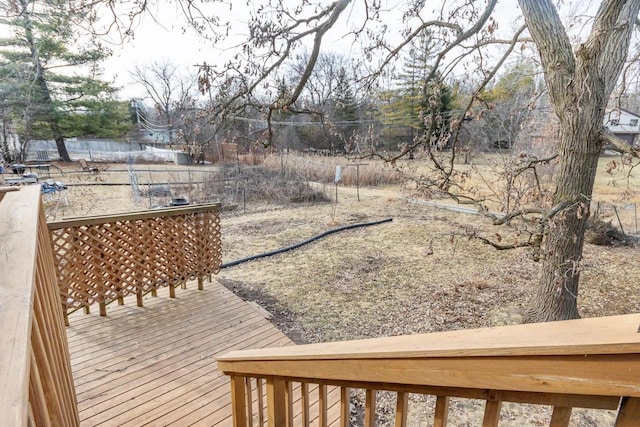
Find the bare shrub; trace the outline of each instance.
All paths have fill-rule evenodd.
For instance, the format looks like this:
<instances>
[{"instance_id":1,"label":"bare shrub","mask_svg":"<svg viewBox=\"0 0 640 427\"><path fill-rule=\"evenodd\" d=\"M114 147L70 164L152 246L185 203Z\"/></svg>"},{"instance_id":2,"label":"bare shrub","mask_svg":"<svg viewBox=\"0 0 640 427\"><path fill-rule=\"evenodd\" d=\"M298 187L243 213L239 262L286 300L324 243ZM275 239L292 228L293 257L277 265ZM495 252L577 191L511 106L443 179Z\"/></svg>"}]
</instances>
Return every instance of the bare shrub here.
<instances>
[{"instance_id":1,"label":"bare shrub","mask_svg":"<svg viewBox=\"0 0 640 427\"><path fill-rule=\"evenodd\" d=\"M303 177L292 174L284 176L272 169L261 166L223 167L218 174L206 176L204 188L206 192L215 194L220 202L224 204L242 203L265 203L286 205L290 203L313 202L329 202L328 198L322 191L315 188Z\"/></svg>"},{"instance_id":2,"label":"bare shrub","mask_svg":"<svg viewBox=\"0 0 640 427\"><path fill-rule=\"evenodd\" d=\"M279 171L281 176L294 176L303 177L308 181L324 183L334 183L336 166L341 166L341 184L349 186L355 186L357 182L362 186L374 186L403 183L404 179L401 174L385 163L378 160L352 161L346 158L336 157L304 156L296 154L277 155L273 154L266 157L263 164L267 168Z\"/></svg>"},{"instance_id":3,"label":"bare shrub","mask_svg":"<svg viewBox=\"0 0 640 427\"><path fill-rule=\"evenodd\" d=\"M587 230L585 234L585 241L591 244L603 246L626 246L630 244L629 240L625 234L617 228L613 226L611 222L604 221L590 218L587 222Z\"/></svg>"}]
</instances>

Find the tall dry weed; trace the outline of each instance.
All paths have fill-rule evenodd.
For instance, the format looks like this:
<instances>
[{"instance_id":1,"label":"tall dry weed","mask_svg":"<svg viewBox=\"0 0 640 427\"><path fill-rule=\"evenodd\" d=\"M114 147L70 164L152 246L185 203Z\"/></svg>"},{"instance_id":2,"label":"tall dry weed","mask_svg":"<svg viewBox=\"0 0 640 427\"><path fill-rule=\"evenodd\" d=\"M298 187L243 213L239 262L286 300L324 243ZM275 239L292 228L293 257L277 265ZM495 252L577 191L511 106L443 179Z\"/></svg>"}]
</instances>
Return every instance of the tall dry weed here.
<instances>
[{"instance_id":1,"label":"tall dry weed","mask_svg":"<svg viewBox=\"0 0 640 427\"><path fill-rule=\"evenodd\" d=\"M267 168L279 171L281 176L294 176L303 177L308 181L324 183L334 183L337 165L341 167L341 184L348 186L377 186L391 184L398 184L404 182L404 178L395 170L380 160L372 159L352 161L346 158L335 157L306 156L298 154L271 154L266 157L263 164Z\"/></svg>"}]
</instances>

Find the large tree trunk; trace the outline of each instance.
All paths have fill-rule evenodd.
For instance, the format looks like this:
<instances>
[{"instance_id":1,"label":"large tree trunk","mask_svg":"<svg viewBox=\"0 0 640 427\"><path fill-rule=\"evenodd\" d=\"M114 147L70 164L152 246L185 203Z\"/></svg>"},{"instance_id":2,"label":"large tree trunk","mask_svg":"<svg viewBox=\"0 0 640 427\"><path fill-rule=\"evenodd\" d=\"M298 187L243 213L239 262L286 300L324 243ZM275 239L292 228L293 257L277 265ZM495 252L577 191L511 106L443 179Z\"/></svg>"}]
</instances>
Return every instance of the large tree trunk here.
<instances>
[{"instance_id":1,"label":"large tree trunk","mask_svg":"<svg viewBox=\"0 0 640 427\"><path fill-rule=\"evenodd\" d=\"M556 10L551 0L519 0L529 30L539 50L551 102L560 121L560 169L554 196L554 207L562 207L549 220L544 250L543 270L535 296L525 313L524 322L532 322L562 320L580 317L577 306L579 276L585 231L601 145L600 138L605 107L619 76L627 56L631 35L640 7L640 0L603 0L594 20L592 30L586 42L577 47L575 54Z\"/></svg>"},{"instance_id":2,"label":"large tree trunk","mask_svg":"<svg viewBox=\"0 0 640 427\"><path fill-rule=\"evenodd\" d=\"M59 135L55 137L55 139L56 147L62 161L67 162L71 162L71 161L70 157L66 148L64 137L60 135Z\"/></svg>"},{"instance_id":3,"label":"large tree trunk","mask_svg":"<svg viewBox=\"0 0 640 427\"><path fill-rule=\"evenodd\" d=\"M63 134L60 128L60 124L55 114L53 101L47 80L45 75L45 71L39 55L39 51L36 44L33 33L33 26L30 15L30 8L26 0L20 0L21 13L24 20L25 37L31 54L35 76L35 81L39 89L41 101L44 105L46 112L45 120L49 122L59 155L62 161L67 162L71 161L68 152L66 148Z\"/></svg>"},{"instance_id":4,"label":"large tree trunk","mask_svg":"<svg viewBox=\"0 0 640 427\"><path fill-rule=\"evenodd\" d=\"M572 112L570 122L561 124L560 147L560 168L554 196L554 205L569 205L550 220L549 229L544 250L543 268L536 294L525 313L524 322L537 322L579 318L577 303L580 269L586 224L601 145L598 135L600 126L576 126L586 117L595 117L591 123L599 124L602 119L601 109L594 105L591 112L579 111Z\"/></svg>"}]
</instances>

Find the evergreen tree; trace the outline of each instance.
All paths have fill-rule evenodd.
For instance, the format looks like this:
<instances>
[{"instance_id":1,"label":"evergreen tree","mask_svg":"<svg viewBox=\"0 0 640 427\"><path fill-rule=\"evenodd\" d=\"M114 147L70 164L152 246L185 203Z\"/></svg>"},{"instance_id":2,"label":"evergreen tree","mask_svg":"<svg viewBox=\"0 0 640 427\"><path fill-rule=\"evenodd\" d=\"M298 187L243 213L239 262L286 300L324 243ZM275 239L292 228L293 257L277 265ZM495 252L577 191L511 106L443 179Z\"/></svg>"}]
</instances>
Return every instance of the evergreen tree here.
<instances>
[{"instance_id":1,"label":"evergreen tree","mask_svg":"<svg viewBox=\"0 0 640 427\"><path fill-rule=\"evenodd\" d=\"M451 91L441 80L438 75L427 81L431 72L431 57L430 53L433 49L433 42L429 33L425 32L414 42L404 62L402 72L397 75L395 87L380 93L380 121L391 129L387 136L392 138L396 137L405 143L410 143L427 133L431 135L432 141L441 143L446 140L453 101Z\"/></svg>"},{"instance_id":2,"label":"evergreen tree","mask_svg":"<svg viewBox=\"0 0 640 427\"><path fill-rule=\"evenodd\" d=\"M16 91L12 101L6 107L13 112L6 117L11 119L13 128L20 138L22 145L34 138L54 138L60 156L63 161L71 161L64 143L65 137L82 135L86 131L96 136L117 136L125 133L130 124L126 122L127 111L116 104L113 96L115 91L110 85L98 79L98 63L109 55L109 51L89 39L83 45L73 23L80 18L67 2L60 0L7 0L2 6L8 13L0 22L10 36L0 39L0 66L3 74L10 77L11 87Z\"/></svg>"},{"instance_id":3,"label":"evergreen tree","mask_svg":"<svg viewBox=\"0 0 640 427\"><path fill-rule=\"evenodd\" d=\"M358 104L352 89L348 74L345 68L341 67L338 72L337 77L336 87L334 95L334 110L333 115L334 121L338 123L338 128L344 141L349 141L352 136L356 133L359 127L357 123L358 117Z\"/></svg>"}]
</instances>

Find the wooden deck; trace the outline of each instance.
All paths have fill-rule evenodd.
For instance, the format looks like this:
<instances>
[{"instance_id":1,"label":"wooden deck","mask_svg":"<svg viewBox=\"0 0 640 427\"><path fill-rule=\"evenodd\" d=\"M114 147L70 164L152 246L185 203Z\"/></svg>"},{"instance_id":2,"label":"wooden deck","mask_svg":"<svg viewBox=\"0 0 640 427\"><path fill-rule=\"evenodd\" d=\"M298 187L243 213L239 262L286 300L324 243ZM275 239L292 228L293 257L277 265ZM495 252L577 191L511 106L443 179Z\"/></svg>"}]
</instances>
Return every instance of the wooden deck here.
<instances>
[{"instance_id":1,"label":"wooden deck","mask_svg":"<svg viewBox=\"0 0 640 427\"><path fill-rule=\"evenodd\" d=\"M216 357L232 350L293 345L292 341L265 319L261 313L215 281L205 284L205 291L198 291L192 282L187 290L177 289L177 299L170 299L166 289L160 290L157 298L146 295L143 308L137 307L135 297L126 298L123 307L114 303L108 306L108 317L99 317L96 310L87 316L81 310L70 315L70 325L67 329L73 374L77 395L81 426L104 425L153 426L197 426L231 425L230 387L228 378L217 370ZM339 409L339 390L333 390L330 394L332 424L336 422Z\"/></svg>"}]
</instances>

